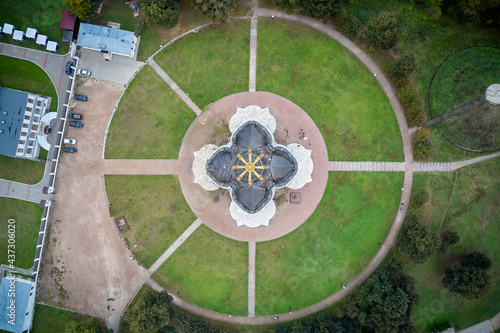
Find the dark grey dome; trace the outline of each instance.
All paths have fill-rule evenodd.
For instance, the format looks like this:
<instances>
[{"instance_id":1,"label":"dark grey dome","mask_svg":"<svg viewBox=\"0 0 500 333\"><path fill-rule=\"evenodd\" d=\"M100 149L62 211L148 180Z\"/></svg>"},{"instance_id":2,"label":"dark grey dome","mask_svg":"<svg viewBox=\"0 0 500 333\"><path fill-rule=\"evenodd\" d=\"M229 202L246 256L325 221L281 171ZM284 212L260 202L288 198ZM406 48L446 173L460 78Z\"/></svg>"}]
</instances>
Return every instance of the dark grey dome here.
<instances>
[{"instance_id":1,"label":"dark grey dome","mask_svg":"<svg viewBox=\"0 0 500 333\"><path fill-rule=\"evenodd\" d=\"M207 167L207 171L221 183L230 183L232 179L232 156L230 152L226 150L218 153L214 158L210 160Z\"/></svg>"},{"instance_id":2,"label":"dark grey dome","mask_svg":"<svg viewBox=\"0 0 500 333\"><path fill-rule=\"evenodd\" d=\"M291 153L284 146L272 146L273 138L266 128L257 122L249 121L238 128L234 133L232 139L232 145L222 147L215 151L209 159L206 166L209 176L220 186L226 188L230 187L232 191L232 197L239 207L249 213L256 213L272 199L273 186L282 187L296 174L297 162Z\"/></svg>"},{"instance_id":3,"label":"dark grey dome","mask_svg":"<svg viewBox=\"0 0 500 333\"><path fill-rule=\"evenodd\" d=\"M268 189L263 187L255 186L249 186L247 187L242 187L238 188L235 192L235 199L245 208L250 212L255 211L264 203L268 201Z\"/></svg>"},{"instance_id":4,"label":"dark grey dome","mask_svg":"<svg viewBox=\"0 0 500 333\"><path fill-rule=\"evenodd\" d=\"M243 127L236 133L235 144L240 147L245 148L251 148L262 147L266 146L271 142L268 142L268 136L263 129L259 128L256 124L250 123Z\"/></svg>"},{"instance_id":5,"label":"dark grey dome","mask_svg":"<svg viewBox=\"0 0 500 333\"><path fill-rule=\"evenodd\" d=\"M296 169L296 162L289 157L284 151L276 150L273 155L271 159L270 167L271 171L271 175L278 184L288 180L289 177L294 174L294 172Z\"/></svg>"}]
</instances>

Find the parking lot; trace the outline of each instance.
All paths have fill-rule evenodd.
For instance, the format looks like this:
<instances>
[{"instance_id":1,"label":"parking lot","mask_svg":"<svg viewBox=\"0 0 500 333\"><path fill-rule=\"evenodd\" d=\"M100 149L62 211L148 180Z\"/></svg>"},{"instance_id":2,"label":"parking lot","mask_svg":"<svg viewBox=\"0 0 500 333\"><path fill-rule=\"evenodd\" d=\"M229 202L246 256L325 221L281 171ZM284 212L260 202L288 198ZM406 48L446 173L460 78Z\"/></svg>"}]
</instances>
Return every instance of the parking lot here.
<instances>
[{"instance_id":1,"label":"parking lot","mask_svg":"<svg viewBox=\"0 0 500 333\"><path fill-rule=\"evenodd\" d=\"M136 61L128 57L117 55L113 55L111 61L104 60L102 54L96 51L85 49L81 49L81 58L79 64L79 68L90 70L93 78L115 82L123 84L127 84L132 76L144 63Z\"/></svg>"},{"instance_id":2,"label":"parking lot","mask_svg":"<svg viewBox=\"0 0 500 333\"><path fill-rule=\"evenodd\" d=\"M147 276L145 272L134 260L130 260L130 252L121 239L109 214L103 180L102 144L109 119L123 88L121 84L89 78L81 78L75 92L89 97L87 102L71 101L71 112L83 114L84 128L67 127L65 137L77 139L77 154L62 153L59 167L50 228L50 241L45 254L38 296L38 300L58 304L88 314L107 319L108 326L117 329L119 321L119 317L128 302ZM106 311L108 303L116 311ZM109 298L114 298L113 303L105 302Z\"/></svg>"}]
</instances>

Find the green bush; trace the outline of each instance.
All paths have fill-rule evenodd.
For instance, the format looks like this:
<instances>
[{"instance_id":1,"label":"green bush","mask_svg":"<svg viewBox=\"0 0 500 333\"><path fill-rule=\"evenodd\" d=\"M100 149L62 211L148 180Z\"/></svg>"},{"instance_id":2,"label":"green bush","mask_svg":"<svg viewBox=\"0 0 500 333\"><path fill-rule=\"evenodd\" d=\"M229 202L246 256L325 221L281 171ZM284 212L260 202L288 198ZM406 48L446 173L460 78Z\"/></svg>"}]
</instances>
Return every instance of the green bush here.
<instances>
[{"instance_id":1,"label":"green bush","mask_svg":"<svg viewBox=\"0 0 500 333\"><path fill-rule=\"evenodd\" d=\"M417 131L415 137L417 141L422 142L428 140L430 136L430 131L427 129L421 129Z\"/></svg>"},{"instance_id":2,"label":"green bush","mask_svg":"<svg viewBox=\"0 0 500 333\"><path fill-rule=\"evenodd\" d=\"M395 77L406 78L410 77L415 71L419 66L419 64L418 57L413 53L408 53L410 54L403 55L396 63L393 70L393 74Z\"/></svg>"},{"instance_id":3,"label":"green bush","mask_svg":"<svg viewBox=\"0 0 500 333\"><path fill-rule=\"evenodd\" d=\"M424 160L427 159L430 154L432 150L432 147L429 141L427 139L426 141L418 142L415 144L415 148L414 150L420 160Z\"/></svg>"},{"instance_id":4,"label":"green bush","mask_svg":"<svg viewBox=\"0 0 500 333\"><path fill-rule=\"evenodd\" d=\"M396 16L393 12L381 12L378 16L370 18L367 23L368 32L368 36L373 42L377 48L385 49L389 49L394 47L398 44L402 30L399 26Z\"/></svg>"},{"instance_id":5,"label":"green bush","mask_svg":"<svg viewBox=\"0 0 500 333\"><path fill-rule=\"evenodd\" d=\"M400 101L406 104L414 104L418 98L419 97L419 93L417 87L414 85L408 84L410 85L404 85L398 92L398 97Z\"/></svg>"}]
</instances>

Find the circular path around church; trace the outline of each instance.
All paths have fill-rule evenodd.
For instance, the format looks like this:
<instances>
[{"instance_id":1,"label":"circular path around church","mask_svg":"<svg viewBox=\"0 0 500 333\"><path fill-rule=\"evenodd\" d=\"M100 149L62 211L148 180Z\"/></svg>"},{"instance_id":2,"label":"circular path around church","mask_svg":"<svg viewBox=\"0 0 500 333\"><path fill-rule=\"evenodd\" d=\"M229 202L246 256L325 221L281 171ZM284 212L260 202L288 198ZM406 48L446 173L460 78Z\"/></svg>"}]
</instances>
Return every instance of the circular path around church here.
<instances>
[{"instance_id":1,"label":"circular path around church","mask_svg":"<svg viewBox=\"0 0 500 333\"><path fill-rule=\"evenodd\" d=\"M286 235L300 226L310 217L321 200L326 187L328 176L328 156L325 142L318 128L310 116L294 103L278 95L265 92L243 92L227 96L215 102L200 116L195 119L187 131L180 148L179 159L183 167L179 174L179 180L183 194L190 208L201 221L214 231L224 236L238 241L255 242L268 241ZM275 194L274 199L277 205L277 211L267 227L250 228L244 226L238 227L229 213L229 206L231 199L227 190L207 191L194 182L192 167L195 152L210 143L220 146L228 143L231 133L226 129L230 119L235 113L238 107L245 107L250 105L256 105L262 108L269 108L270 113L275 117L277 125L276 130L273 134L276 142L285 146L292 143L298 143L310 150L313 163L312 182L307 183L303 188L298 190L284 189L278 190ZM294 203L290 202L290 192L300 192L300 202Z\"/></svg>"}]
</instances>

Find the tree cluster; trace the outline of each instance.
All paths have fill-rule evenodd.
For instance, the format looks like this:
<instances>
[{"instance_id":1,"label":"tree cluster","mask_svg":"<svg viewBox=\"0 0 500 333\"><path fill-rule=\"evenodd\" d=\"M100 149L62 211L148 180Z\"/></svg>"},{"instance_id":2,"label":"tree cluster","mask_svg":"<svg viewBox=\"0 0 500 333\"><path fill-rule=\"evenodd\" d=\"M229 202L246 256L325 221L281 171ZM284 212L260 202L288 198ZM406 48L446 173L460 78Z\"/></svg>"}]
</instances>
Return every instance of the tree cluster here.
<instances>
[{"instance_id":1,"label":"tree cluster","mask_svg":"<svg viewBox=\"0 0 500 333\"><path fill-rule=\"evenodd\" d=\"M112 333L112 330L104 327L101 326L103 326L102 322L98 320L95 318L85 322L73 322L66 328L65 333Z\"/></svg>"},{"instance_id":2,"label":"tree cluster","mask_svg":"<svg viewBox=\"0 0 500 333\"><path fill-rule=\"evenodd\" d=\"M81 20L87 20L91 18L92 18L95 5L95 1L91 0L64 0L64 2L68 5L70 12L74 14Z\"/></svg>"},{"instance_id":3,"label":"tree cluster","mask_svg":"<svg viewBox=\"0 0 500 333\"><path fill-rule=\"evenodd\" d=\"M363 331L386 332L414 332L414 328L411 322L411 311L414 306L418 304L418 295L415 290L415 282L414 278L405 274L399 265L393 263L388 267L379 269L376 273L369 277L364 284L349 297L347 302L345 302L343 311L345 315L342 321L342 325L346 324L345 332L359 332ZM362 328L359 330L350 330L356 326Z\"/></svg>"},{"instance_id":4,"label":"tree cluster","mask_svg":"<svg viewBox=\"0 0 500 333\"><path fill-rule=\"evenodd\" d=\"M148 22L168 28L174 27L177 22L179 11L179 6L177 0L141 0L142 7L146 15Z\"/></svg>"},{"instance_id":5,"label":"tree cluster","mask_svg":"<svg viewBox=\"0 0 500 333\"><path fill-rule=\"evenodd\" d=\"M476 299L486 294L490 286L490 276L487 271L491 268L492 262L484 253L476 252L466 254L464 262L460 265L454 265L446 271L446 274L442 281L444 287L453 292L461 295L468 299Z\"/></svg>"},{"instance_id":6,"label":"tree cluster","mask_svg":"<svg viewBox=\"0 0 500 333\"><path fill-rule=\"evenodd\" d=\"M371 17L367 22L367 34L377 48L384 49L389 49L394 47L398 44L400 37L402 31L395 15L393 12L382 12L377 16Z\"/></svg>"},{"instance_id":7,"label":"tree cluster","mask_svg":"<svg viewBox=\"0 0 500 333\"><path fill-rule=\"evenodd\" d=\"M125 320L129 323L131 333L146 333L155 332L159 329L168 325L173 315L173 311L171 304L173 299L167 292L163 291L159 293L150 288L147 288L144 294L127 309L125 316Z\"/></svg>"},{"instance_id":8,"label":"tree cluster","mask_svg":"<svg viewBox=\"0 0 500 333\"><path fill-rule=\"evenodd\" d=\"M429 231L428 228L419 223L416 219L411 219L406 225L398 241L398 250L402 252L411 260L416 263L423 263L440 248L440 243L435 234Z\"/></svg>"},{"instance_id":9,"label":"tree cluster","mask_svg":"<svg viewBox=\"0 0 500 333\"><path fill-rule=\"evenodd\" d=\"M339 11L340 1L338 0L273 0L276 7L280 10L287 12L288 14L302 12L311 17L321 19L329 19L335 14Z\"/></svg>"},{"instance_id":10,"label":"tree cluster","mask_svg":"<svg viewBox=\"0 0 500 333\"><path fill-rule=\"evenodd\" d=\"M210 18L213 22L217 24L226 22L230 20L233 11L236 6L235 0L189 0L192 5Z\"/></svg>"},{"instance_id":11,"label":"tree cluster","mask_svg":"<svg viewBox=\"0 0 500 333\"><path fill-rule=\"evenodd\" d=\"M219 328L211 326L204 321L199 319L194 318L186 315L181 315L175 327L175 332L178 333L229 333L233 331L229 330Z\"/></svg>"}]
</instances>

